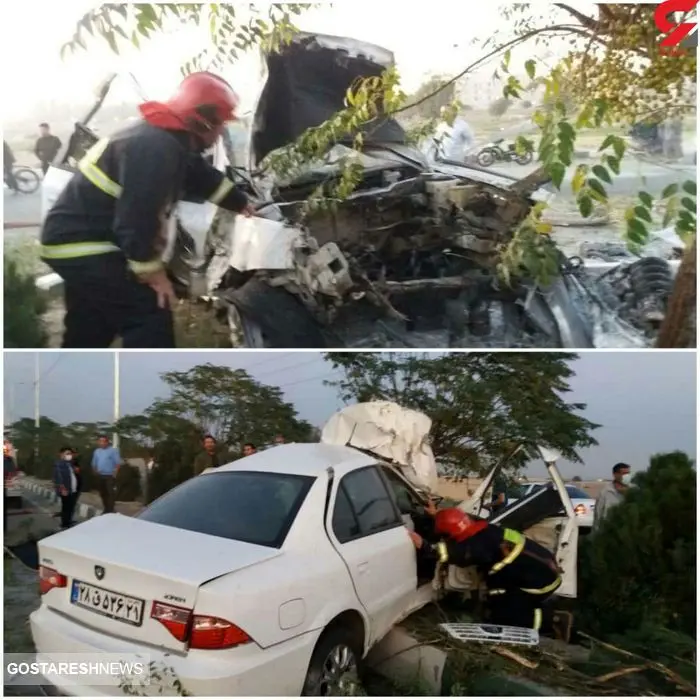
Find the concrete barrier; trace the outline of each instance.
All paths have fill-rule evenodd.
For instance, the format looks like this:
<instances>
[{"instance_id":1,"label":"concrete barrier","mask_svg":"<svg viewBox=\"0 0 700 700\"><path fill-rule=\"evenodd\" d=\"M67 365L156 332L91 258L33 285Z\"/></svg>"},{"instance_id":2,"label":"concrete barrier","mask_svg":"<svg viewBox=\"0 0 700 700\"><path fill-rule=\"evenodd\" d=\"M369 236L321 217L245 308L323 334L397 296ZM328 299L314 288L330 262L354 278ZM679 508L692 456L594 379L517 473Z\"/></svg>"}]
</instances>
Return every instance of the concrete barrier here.
<instances>
[{"instance_id":1,"label":"concrete barrier","mask_svg":"<svg viewBox=\"0 0 700 700\"><path fill-rule=\"evenodd\" d=\"M58 503L59 498L54 489L48 487L42 484L36 482L26 477L20 481L20 486L31 494L47 500L52 504ZM102 514L102 509L91 505L79 503L77 507L77 513L80 518L85 519L89 519L98 515Z\"/></svg>"}]
</instances>

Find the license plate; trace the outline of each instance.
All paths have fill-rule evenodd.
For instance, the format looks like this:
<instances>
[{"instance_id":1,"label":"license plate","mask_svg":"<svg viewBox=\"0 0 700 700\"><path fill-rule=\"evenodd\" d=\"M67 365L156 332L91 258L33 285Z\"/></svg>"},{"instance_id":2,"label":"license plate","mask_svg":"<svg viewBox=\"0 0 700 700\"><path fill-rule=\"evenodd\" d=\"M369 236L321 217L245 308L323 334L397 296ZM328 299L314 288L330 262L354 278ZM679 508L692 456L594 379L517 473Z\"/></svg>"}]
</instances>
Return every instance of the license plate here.
<instances>
[{"instance_id":1,"label":"license plate","mask_svg":"<svg viewBox=\"0 0 700 700\"><path fill-rule=\"evenodd\" d=\"M141 626L143 619L144 601L112 591L91 585L75 579L72 584L71 597L71 603L110 618L135 626Z\"/></svg>"}]
</instances>

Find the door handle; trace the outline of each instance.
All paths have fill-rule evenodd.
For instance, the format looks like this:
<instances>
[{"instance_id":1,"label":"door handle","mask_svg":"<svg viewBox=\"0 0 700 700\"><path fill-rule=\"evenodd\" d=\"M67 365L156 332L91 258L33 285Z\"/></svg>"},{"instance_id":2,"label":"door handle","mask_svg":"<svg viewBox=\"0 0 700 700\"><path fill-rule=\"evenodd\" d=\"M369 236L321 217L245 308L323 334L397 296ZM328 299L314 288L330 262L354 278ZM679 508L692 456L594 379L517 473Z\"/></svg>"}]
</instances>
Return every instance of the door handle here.
<instances>
[{"instance_id":1,"label":"door handle","mask_svg":"<svg viewBox=\"0 0 700 700\"><path fill-rule=\"evenodd\" d=\"M367 562L362 562L358 564L358 573L361 574L365 574L369 569L369 563Z\"/></svg>"}]
</instances>

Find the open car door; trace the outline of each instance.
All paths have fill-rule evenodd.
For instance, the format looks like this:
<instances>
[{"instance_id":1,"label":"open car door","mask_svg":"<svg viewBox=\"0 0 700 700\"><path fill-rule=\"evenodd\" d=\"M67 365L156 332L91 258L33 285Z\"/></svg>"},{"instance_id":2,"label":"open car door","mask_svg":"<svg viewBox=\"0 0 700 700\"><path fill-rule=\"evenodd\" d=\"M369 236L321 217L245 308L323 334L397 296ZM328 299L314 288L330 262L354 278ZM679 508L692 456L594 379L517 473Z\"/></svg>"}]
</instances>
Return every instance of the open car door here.
<instances>
[{"instance_id":1,"label":"open car door","mask_svg":"<svg viewBox=\"0 0 700 700\"><path fill-rule=\"evenodd\" d=\"M489 522L516 530L545 547L554 554L557 562L562 570L562 584L557 592L558 596L575 598L577 594L577 566L578 526L571 501L556 463L560 455L551 449L538 447L538 453L545 463L552 483L546 488L534 492L512 504ZM484 517L489 513L483 507L486 495L507 462L524 447L520 447L493 468L470 498L458 506L467 513ZM462 569L450 565L444 586L448 590L472 593L478 589L479 583L478 576L474 567Z\"/></svg>"}]
</instances>

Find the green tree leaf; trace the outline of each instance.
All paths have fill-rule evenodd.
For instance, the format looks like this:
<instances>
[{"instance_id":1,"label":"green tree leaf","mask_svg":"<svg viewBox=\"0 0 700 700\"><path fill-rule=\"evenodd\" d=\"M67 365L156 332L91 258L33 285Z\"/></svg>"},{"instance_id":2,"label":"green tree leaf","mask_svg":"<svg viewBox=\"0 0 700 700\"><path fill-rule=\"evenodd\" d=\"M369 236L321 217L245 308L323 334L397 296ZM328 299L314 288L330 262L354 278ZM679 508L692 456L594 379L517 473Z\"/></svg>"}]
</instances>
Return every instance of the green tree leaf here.
<instances>
[{"instance_id":1,"label":"green tree leaf","mask_svg":"<svg viewBox=\"0 0 700 700\"><path fill-rule=\"evenodd\" d=\"M666 199L678 193L679 188L677 183L672 183L667 186L663 190L661 195L662 199Z\"/></svg>"},{"instance_id":2,"label":"green tree leaf","mask_svg":"<svg viewBox=\"0 0 700 700\"><path fill-rule=\"evenodd\" d=\"M697 205L696 200L688 197L683 197L680 201L681 205L687 210L691 212L695 213L697 209Z\"/></svg>"},{"instance_id":3,"label":"green tree leaf","mask_svg":"<svg viewBox=\"0 0 700 700\"><path fill-rule=\"evenodd\" d=\"M591 192L591 196L601 202L604 203L608 201L608 196L606 191L604 187L599 180L590 177L587 181L587 185Z\"/></svg>"},{"instance_id":4,"label":"green tree leaf","mask_svg":"<svg viewBox=\"0 0 700 700\"><path fill-rule=\"evenodd\" d=\"M556 188L560 190L564 179L566 171L566 167L562 163L558 162L553 162L549 168L549 173Z\"/></svg>"},{"instance_id":5,"label":"green tree leaf","mask_svg":"<svg viewBox=\"0 0 700 700\"><path fill-rule=\"evenodd\" d=\"M575 195L578 195L584 186L588 173L589 169L586 164L579 164L576 168L574 175L572 179L572 190Z\"/></svg>"},{"instance_id":6,"label":"green tree leaf","mask_svg":"<svg viewBox=\"0 0 700 700\"><path fill-rule=\"evenodd\" d=\"M697 182L690 180L683 182L682 187L683 191L692 196L695 197L697 196Z\"/></svg>"},{"instance_id":7,"label":"green tree leaf","mask_svg":"<svg viewBox=\"0 0 700 700\"><path fill-rule=\"evenodd\" d=\"M652 217L648 209L642 206L636 206L633 211L636 217L641 220L645 221L652 224Z\"/></svg>"},{"instance_id":8,"label":"green tree leaf","mask_svg":"<svg viewBox=\"0 0 700 700\"><path fill-rule=\"evenodd\" d=\"M612 184L612 179L609 173L605 167L601 165L595 165L592 169L592 173L598 178L603 181L609 183L607 184Z\"/></svg>"},{"instance_id":9,"label":"green tree leaf","mask_svg":"<svg viewBox=\"0 0 700 700\"><path fill-rule=\"evenodd\" d=\"M588 218L592 214L593 210L593 201L591 197L586 194L582 194L577 200L578 207L581 214L584 218Z\"/></svg>"},{"instance_id":10,"label":"green tree leaf","mask_svg":"<svg viewBox=\"0 0 700 700\"><path fill-rule=\"evenodd\" d=\"M534 79L536 72L536 64L534 60L530 59L525 62L525 69L528 76L531 80Z\"/></svg>"},{"instance_id":11,"label":"green tree leaf","mask_svg":"<svg viewBox=\"0 0 700 700\"><path fill-rule=\"evenodd\" d=\"M653 200L650 194L644 191L640 191L638 194L639 199L644 205L647 209L652 209L653 205Z\"/></svg>"},{"instance_id":12,"label":"green tree leaf","mask_svg":"<svg viewBox=\"0 0 700 700\"><path fill-rule=\"evenodd\" d=\"M612 172L616 175L620 175L620 160L613 156L607 155L605 157L605 161Z\"/></svg>"}]
</instances>

